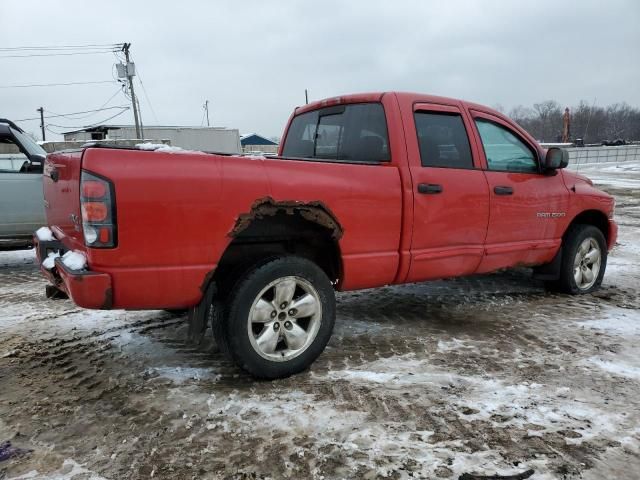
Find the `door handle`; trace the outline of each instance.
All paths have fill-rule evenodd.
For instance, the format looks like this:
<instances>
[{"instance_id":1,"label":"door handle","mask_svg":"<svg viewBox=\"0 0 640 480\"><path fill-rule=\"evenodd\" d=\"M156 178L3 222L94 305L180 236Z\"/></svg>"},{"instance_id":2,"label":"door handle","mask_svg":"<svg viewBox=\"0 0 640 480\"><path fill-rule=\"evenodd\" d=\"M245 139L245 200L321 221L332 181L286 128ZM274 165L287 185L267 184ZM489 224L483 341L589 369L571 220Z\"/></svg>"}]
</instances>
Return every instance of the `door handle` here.
<instances>
[{"instance_id":1,"label":"door handle","mask_svg":"<svg viewBox=\"0 0 640 480\"><path fill-rule=\"evenodd\" d=\"M494 187L494 193L497 195L512 195L513 193L513 188L509 186L498 186Z\"/></svg>"},{"instance_id":2,"label":"door handle","mask_svg":"<svg viewBox=\"0 0 640 480\"><path fill-rule=\"evenodd\" d=\"M436 184L428 184L420 183L418 186L418 192L422 194L437 194L442 193L443 189L442 185Z\"/></svg>"}]
</instances>

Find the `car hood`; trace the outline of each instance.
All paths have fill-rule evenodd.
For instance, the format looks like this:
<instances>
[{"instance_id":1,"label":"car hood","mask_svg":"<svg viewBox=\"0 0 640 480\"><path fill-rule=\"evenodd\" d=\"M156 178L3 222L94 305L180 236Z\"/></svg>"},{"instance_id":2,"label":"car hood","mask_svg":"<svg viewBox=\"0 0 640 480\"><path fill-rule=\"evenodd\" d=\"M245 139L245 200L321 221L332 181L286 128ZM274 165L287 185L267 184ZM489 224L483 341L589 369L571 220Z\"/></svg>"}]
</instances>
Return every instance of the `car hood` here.
<instances>
[{"instance_id":1,"label":"car hood","mask_svg":"<svg viewBox=\"0 0 640 480\"><path fill-rule=\"evenodd\" d=\"M593 186L593 181L587 177L579 173L568 170L563 170L562 172L565 182L569 188L574 184L583 182L589 184L587 185Z\"/></svg>"}]
</instances>

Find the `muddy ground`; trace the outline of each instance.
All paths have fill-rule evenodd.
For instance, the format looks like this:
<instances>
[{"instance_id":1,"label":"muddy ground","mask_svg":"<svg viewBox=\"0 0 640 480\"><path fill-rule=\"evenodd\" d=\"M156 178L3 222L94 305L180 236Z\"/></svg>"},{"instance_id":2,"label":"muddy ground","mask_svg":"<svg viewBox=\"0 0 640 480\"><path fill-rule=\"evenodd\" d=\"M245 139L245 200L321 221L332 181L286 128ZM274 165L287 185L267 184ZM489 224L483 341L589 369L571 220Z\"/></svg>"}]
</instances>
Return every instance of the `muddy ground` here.
<instances>
[{"instance_id":1,"label":"muddy ground","mask_svg":"<svg viewBox=\"0 0 640 480\"><path fill-rule=\"evenodd\" d=\"M0 479L277 478L435 478L456 479L463 473L508 475L534 469L533 479L638 479L640 470L640 164L619 167L587 168L587 173L617 197L620 239L612 254L602 290L592 295L577 297L549 294L524 270L487 276L379 289L339 295L336 330L326 351L308 372L281 381L258 382L245 375L211 347L195 348L185 344L185 318L163 312L87 311L66 300L45 300L43 282L31 251L0 253L0 444L6 440L30 453L0 462Z\"/></svg>"}]
</instances>

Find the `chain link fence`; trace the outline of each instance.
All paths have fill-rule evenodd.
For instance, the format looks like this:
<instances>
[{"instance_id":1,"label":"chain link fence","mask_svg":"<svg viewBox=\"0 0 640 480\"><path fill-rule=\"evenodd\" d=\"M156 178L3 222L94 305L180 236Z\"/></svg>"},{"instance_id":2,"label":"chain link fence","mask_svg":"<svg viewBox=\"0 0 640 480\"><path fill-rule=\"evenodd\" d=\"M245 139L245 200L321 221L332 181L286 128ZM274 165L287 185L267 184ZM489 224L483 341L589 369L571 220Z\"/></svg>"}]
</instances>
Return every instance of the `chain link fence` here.
<instances>
[{"instance_id":1,"label":"chain link fence","mask_svg":"<svg viewBox=\"0 0 640 480\"><path fill-rule=\"evenodd\" d=\"M622 146L615 146L577 147L565 148L569 153L569 166L604 163L616 163L635 161L640 161L640 145L626 145Z\"/></svg>"}]
</instances>

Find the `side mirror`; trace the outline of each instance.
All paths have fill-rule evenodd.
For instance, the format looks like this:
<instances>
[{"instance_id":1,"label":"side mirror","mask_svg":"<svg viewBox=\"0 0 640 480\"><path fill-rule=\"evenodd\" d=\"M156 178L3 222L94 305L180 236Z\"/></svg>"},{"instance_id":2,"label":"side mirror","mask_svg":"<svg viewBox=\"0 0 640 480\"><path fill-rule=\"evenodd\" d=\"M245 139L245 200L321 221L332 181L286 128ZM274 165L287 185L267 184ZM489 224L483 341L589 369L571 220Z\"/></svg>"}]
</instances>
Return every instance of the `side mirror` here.
<instances>
[{"instance_id":1,"label":"side mirror","mask_svg":"<svg viewBox=\"0 0 640 480\"><path fill-rule=\"evenodd\" d=\"M28 157L31 162L37 164L44 164L44 163L46 159L46 155L41 155L43 154L35 153L37 154L32 154Z\"/></svg>"},{"instance_id":2,"label":"side mirror","mask_svg":"<svg viewBox=\"0 0 640 480\"><path fill-rule=\"evenodd\" d=\"M41 154L30 154L29 157L29 164L27 168L27 172L32 173L43 173L44 167L44 163L46 159L46 156Z\"/></svg>"},{"instance_id":3,"label":"side mirror","mask_svg":"<svg viewBox=\"0 0 640 480\"><path fill-rule=\"evenodd\" d=\"M564 149L555 147L550 147L547 151L544 161L544 171L550 171L560 169L567 167L569 159L568 151Z\"/></svg>"}]
</instances>

